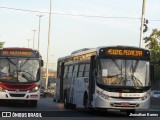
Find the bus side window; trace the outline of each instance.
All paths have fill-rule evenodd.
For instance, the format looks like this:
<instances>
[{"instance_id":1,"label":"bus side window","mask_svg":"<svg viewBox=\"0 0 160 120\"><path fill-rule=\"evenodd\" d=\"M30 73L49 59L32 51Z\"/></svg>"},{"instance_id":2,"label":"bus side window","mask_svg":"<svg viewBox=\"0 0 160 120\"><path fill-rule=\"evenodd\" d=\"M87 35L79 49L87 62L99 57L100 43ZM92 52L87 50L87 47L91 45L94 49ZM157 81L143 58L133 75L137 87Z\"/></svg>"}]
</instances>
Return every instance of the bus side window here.
<instances>
[{"instance_id":1,"label":"bus side window","mask_svg":"<svg viewBox=\"0 0 160 120\"><path fill-rule=\"evenodd\" d=\"M58 66L57 77L60 78L61 76L61 65Z\"/></svg>"},{"instance_id":2,"label":"bus side window","mask_svg":"<svg viewBox=\"0 0 160 120\"><path fill-rule=\"evenodd\" d=\"M78 65L75 65L74 68L73 73L73 77L77 77L78 67Z\"/></svg>"},{"instance_id":3,"label":"bus side window","mask_svg":"<svg viewBox=\"0 0 160 120\"><path fill-rule=\"evenodd\" d=\"M65 78L69 77L68 76L68 66L65 66L64 77Z\"/></svg>"},{"instance_id":4,"label":"bus side window","mask_svg":"<svg viewBox=\"0 0 160 120\"><path fill-rule=\"evenodd\" d=\"M89 77L90 64L86 64L85 66L84 77Z\"/></svg>"},{"instance_id":5,"label":"bus side window","mask_svg":"<svg viewBox=\"0 0 160 120\"><path fill-rule=\"evenodd\" d=\"M72 77L73 67L72 65L70 66L69 67L68 77Z\"/></svg>"},{"instance_id":6,"label":"bus side window","mask_svg":"<svg viewBox=\"0 0 160 120\"><path fill-rule=\"evenodd\" d=\"M80 64L78 73L78 77L83 77L84 70L85 64Z\"/></svg>"}]
</instances>

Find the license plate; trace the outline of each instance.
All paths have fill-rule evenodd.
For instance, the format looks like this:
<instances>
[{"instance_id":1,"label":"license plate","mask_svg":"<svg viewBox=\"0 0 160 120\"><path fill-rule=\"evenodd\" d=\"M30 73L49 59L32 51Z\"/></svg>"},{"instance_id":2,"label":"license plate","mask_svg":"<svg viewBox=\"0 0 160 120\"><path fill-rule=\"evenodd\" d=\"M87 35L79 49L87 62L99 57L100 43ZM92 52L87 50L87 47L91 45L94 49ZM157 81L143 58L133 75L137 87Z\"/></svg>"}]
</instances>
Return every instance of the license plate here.
<instances>
[{"instance_id":1,"label":"license plate","mask_svg":"<svg viewBox=\"0 0 160 120\"><path fill-rule=\"evenodd\" d=\"M121 105L124 106L129 106L131 104L124 102L122 102Z\"/></svg>"}]
</instances>

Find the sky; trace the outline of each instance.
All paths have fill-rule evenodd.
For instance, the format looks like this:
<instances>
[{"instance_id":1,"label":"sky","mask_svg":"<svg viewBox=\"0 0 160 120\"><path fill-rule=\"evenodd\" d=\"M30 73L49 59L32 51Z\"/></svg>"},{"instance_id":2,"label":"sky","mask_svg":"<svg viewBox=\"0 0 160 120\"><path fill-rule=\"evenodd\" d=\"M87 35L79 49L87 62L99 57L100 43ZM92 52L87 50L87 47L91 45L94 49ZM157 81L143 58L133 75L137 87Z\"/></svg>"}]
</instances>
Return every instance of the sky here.
<instances>
[{"instance_id":1,"label":"sky","mask_svg":"<svg viewBox=\"0 0 160 120\"><path fill-rule=\"evenodd\" d=\"M51 67L56 71L57 64L57 59L71 54L71 52L79 49L86 48L93 48L101 46L120 45L139 46L140 36L141 16L142 6L143 0L51 0L52 2L51 28L50 35L50 39L49 62ZM37 49L38 45L39 17L36 15L40 14L44 16L41 17L40 28L40 52L44 61L46 61L47 54L49 21L50 0L0 0L0 41L5 42L4 47L28 47L28 41L29 39L29 47L33 49L33 38L34 34L33 30L36 29L34 42L35 42L34 48ZM144 37L149 36L154 28L160 29L160 0L146 0L145 14L145 18L149 20L148 27L148 31L144 33Z\"/></svg>"}]
</instances>

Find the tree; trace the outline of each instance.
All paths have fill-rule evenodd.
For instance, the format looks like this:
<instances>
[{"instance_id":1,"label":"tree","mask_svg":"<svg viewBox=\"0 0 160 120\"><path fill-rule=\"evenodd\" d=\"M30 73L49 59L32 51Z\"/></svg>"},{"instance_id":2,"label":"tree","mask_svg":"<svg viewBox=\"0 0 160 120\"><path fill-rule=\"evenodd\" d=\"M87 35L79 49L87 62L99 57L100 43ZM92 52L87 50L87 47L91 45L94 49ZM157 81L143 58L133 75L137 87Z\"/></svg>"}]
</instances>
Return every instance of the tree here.
<instances>
[{"instance_id":1,"label":"tree","mask_svg":"<svg viewBox=\"0 0 160 120\"><path fill-rule=\"evenodd\" d=\"M4 42L0 42L0 48L3 48Z\"/></svg>"},{"instance_id":2,"label":"tree","mask_svg":"<svg viewBox=\"0 0 160 120\"><path fill-rule=\"evenodd\" d=\"M149 37L145 37L144 39L146 44L147 43L145 47L151 50L159 51L160 49L159 43L160 39L160 30L159 32L156 28L154 30L153 28L151 35Z\"/></svg>"},{"instance_id":3,"label":"tree","mask_svg":"<svg viewBox=\"0 0 160 120\"><path fill-rule=\"evenodd\" d=\"M149 49L151 52L151 61L154 65L155 64L159 63L160 65L160 44L159 46L160 40L160 31L157 31L159 30L155 28L155 29L152 30L152 32L149 37L146 37L144 38L146 45L145 47Z\"/></svg>"},{"instance_id":4,"label":"tree","mask_svg":"<svg viewBox=\"0 0 160 120\"><path fill-rule=\"evenodd\" d=\"M146 37L144 38L146 45L145 47L149 49L151 53L151 62L153 66L154 64L154 79L155 80L151 81L152 85L152 88L155 89L160 89L160 73L159 75L160 71L160 43L159 45L160 41L160 32L159 30L155 28L155 29L152 30L152 32L149 37Z\"/></svg>"}]
</instances>

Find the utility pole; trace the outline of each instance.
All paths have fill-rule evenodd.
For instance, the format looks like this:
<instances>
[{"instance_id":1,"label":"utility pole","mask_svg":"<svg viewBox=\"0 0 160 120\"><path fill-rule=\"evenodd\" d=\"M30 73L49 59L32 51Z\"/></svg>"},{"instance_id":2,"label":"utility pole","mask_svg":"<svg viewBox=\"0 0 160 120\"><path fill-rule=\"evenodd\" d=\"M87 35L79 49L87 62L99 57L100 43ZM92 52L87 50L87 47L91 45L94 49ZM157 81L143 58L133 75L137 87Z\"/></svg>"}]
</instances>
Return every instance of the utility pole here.
<instances>
[{"instance_id":1,"label":"utility pole","mask_svg":"<svg viewBox=\"0 0 160 120\"><path fill-rule=\"evenodd\" d=\"M49 56L50 42L50 38L51 24L51 13L52 9L51 11L52 5L52 0L50 0L50 7L49 18L49 22L48 35L48 41L47 54L47 58L46 71L46 90L48 87L48 62Z\"/></svg>"},{"instance_id":2,"label":"utility pole","mask_svg":"<svg viewBox=\"0 0 160 120\"><path fill-rule=\"evenodd\" d=\"M31 30L33 31L33 48L34 50L35 38L35 34L36 30L35 29Z\"/></svg>"},{"instance_id":3,"label":"utility pole","mask_svg":"<svg viewBox=\"0 0 160 120\"><path fill-rule=\"evenodd\" d=\"M28 49L29 47L29 43L31 39L27 39L28 43Z\"/></svg>"},{"instance_id":4,"label":"utility pole","mask_svg":"<svg viewBox=\"0 0 160 120\"><path fill-rule=\"evenodd\" d=\"M41 18L43 15L39 15L41 14L37 15L39 18L39 24L38 37L38 50L39 52L40 40L40 30Z\"/></svg>"},{"instance_id":5,"label":"utility pole","mask_svg":"<svg viewBox=\"0 0 160 120\"><path fill-rule=\"evenodd\" d=\"M143 0L142 9L141 23L140 36L139 48L140 47L144 46L143 45L143 34L144 24L144 20L145 8L146 0Z\"/></svg>"}]
</instances>

